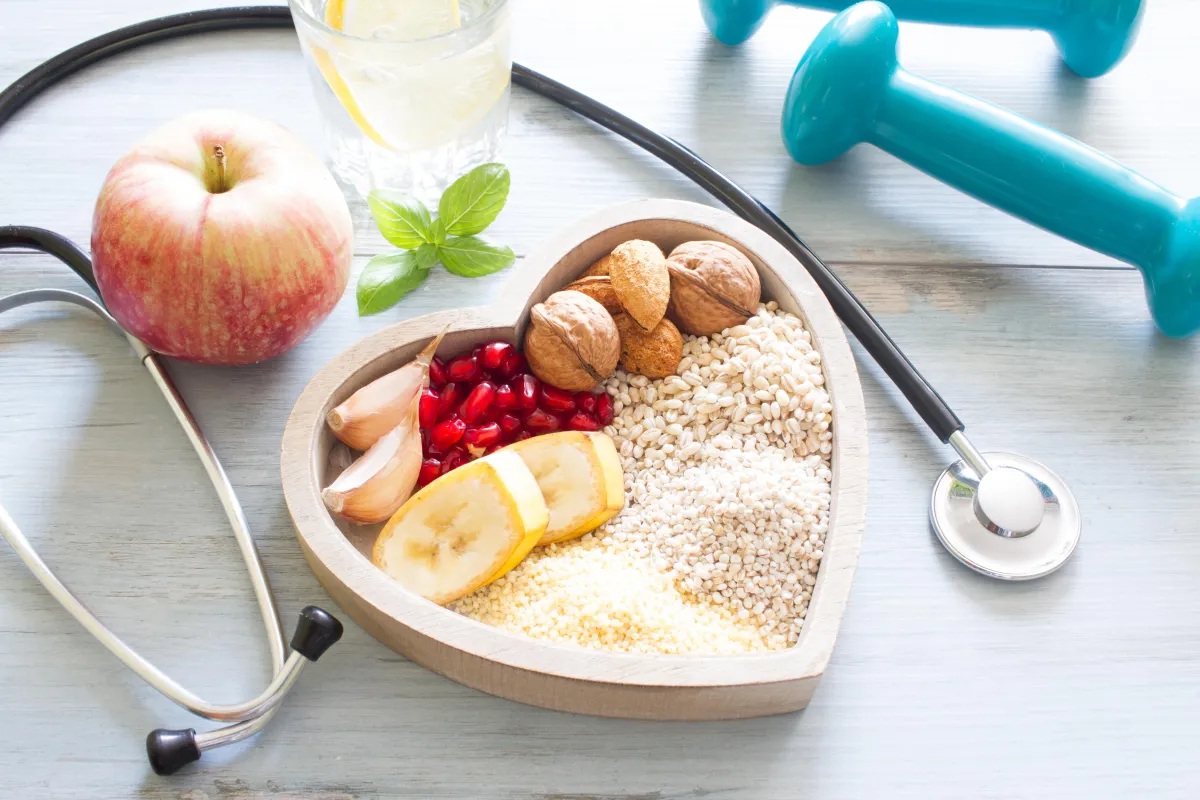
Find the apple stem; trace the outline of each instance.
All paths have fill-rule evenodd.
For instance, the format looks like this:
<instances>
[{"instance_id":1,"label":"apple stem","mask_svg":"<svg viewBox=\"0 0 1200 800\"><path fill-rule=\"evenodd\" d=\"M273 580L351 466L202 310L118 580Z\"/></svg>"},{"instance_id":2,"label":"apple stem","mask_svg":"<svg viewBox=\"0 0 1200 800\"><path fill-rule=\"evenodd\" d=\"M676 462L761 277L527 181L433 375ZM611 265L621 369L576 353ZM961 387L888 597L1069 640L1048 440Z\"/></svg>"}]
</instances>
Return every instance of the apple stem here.
<instances>
[{"instance_id":1,"label":"apple stem","mask_svg":"<svg viewBox=\"0 0 1200 800\"><path fill-rule=\"evenodd\" d=\"M224 148L219 144L214 146L213 153L216 162L217 172L216 193L222 193L226 191L225 180L226 164Z\"/></svg>"}]
</instances>

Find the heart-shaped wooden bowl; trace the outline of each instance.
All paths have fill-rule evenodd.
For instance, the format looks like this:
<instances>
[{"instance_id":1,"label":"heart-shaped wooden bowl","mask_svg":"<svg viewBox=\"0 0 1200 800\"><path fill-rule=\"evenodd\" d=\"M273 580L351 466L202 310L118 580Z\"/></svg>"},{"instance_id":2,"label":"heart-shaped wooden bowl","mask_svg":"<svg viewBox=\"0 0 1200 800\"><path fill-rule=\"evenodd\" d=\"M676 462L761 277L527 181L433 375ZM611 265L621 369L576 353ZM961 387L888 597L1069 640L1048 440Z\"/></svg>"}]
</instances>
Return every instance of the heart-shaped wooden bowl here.
<instances>
[{"instance_id":1,"label":"heart-shaped wooden bowl","mask_svg":"<svg viewBox=\"0 0 1200 800\"><path fill-rule=\"evenodd\" d=\"M287 423L282 446L283 489L305 556L320 581L338 604L369 633L399 653L436 672L467 685L501 697L558 710L606 716L655 719L730 719L781 713L806 707L828 662L847 600L858 556L866 506L867 474L866 418L858 373L840 323L815 283L798 261L768 235L726 212L698 204L667 200L646 200L610 208L583 219L530 255L515 270L498 305L442 312L398 323L364 339L331 361L305 388ZM411 593L371 564L370 553L379 526L361 527L331 517L318 494L332 478L328 462L334 441L324 422L328 411L366 383L408 362L431 336L451 325L439 352L452 355L496 337L518 342L532 306L573 279L619 243L634 238L655 241L666 253L685 240L719 240L735 245L750 257L761 274L764 296L803 319L822 358L833 409L832 502L824 555L799 642L787 650L737 656L624 654L569 647L506 632L456 614Z\"/></svg>"}]
</instances>

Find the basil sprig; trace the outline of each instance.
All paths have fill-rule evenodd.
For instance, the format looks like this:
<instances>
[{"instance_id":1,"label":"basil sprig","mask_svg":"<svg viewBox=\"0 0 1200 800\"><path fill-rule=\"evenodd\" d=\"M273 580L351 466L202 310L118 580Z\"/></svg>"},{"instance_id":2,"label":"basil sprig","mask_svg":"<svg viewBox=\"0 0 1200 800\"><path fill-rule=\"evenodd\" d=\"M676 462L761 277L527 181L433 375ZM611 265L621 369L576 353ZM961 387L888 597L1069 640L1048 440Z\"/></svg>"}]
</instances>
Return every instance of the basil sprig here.
<instances>
[{"instance_id":1,"label":"basil sprig","mask_svg":"<svg viewBox=\"0 0 1200 800\"><path fill-rule=\"evenodd\" d=\"M446 189L439 201L437 218L418 200L394 191L374 189L368 197L368 206L384 238L401 251L376 256L367 264L359 278L356 292L359 315L374 314L391 307L425 280L433 266L440 261L450 273L463 277L474 278L494 273L511 265L516 258L511 248L491 243L477 236L493 222L505 205L510 187L510 173L503 164L488 163L474 169L459 178Z\"/></svg>"}]
</instances>

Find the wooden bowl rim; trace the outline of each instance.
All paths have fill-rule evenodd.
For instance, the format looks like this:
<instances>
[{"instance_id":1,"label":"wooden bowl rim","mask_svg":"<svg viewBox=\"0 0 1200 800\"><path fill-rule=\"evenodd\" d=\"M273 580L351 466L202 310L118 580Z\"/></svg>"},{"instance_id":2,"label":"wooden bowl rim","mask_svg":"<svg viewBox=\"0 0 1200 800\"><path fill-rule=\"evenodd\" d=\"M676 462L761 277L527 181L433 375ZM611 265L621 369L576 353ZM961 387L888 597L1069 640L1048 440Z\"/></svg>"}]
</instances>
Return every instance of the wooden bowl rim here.
<instances>
[{"instance_id":1,"label":"wooden bowl rim","mask_svg":"<svg viewBox=\"0 0 1200 800\"><path fill-rule=\"evenodd\" d=\"M372 611L448 647L518 669L570 679L642 686L730 686L790 681L820 675L827 665L843 614L859 552L866 508L867 466L866 413L857 369L841 324L815 282L795 258L767 234L723 210L686 201L655 199L619 204L584 217L543 244L520 263L495 306L442 311L403 321L365 337L334 358L311 380L296 403L285 428L281 450L283 485L286 502L300 539L310 555ZM763 270L773 273L792 296L822 358L834 415L832 502L826 547L801 638L787 650L740 655L631 654L584 649L537 640L471 620L411 593L372 565L337 527L321 502L316 449L332 394L376 361L402 346L424 339L449 324L451 331L496 328L509 328L515 336L553 268L589 241L618 226L664 221L694 225L738 245ZM515 318L503 309L521 308Z\"/></svg>"}]
</instances>

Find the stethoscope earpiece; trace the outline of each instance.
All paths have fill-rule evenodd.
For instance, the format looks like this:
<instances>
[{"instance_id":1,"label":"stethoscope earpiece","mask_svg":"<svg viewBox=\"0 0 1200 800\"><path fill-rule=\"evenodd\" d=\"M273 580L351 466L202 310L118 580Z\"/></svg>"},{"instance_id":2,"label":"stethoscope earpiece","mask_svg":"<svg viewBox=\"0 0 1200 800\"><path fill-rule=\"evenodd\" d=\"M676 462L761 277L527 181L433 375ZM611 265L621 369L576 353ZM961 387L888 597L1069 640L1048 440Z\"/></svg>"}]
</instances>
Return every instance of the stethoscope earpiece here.
<instances>
[{"instance_id":1,"label":"stethoscope earpiece","mask_svg":"<svg viewBox=\"0 0 1200 800\"><path fill-rule=\"evenodd\" d=\"M204 751L246 739L263 729L306 665L315 661L342 636L343 626L335 617L313 605L302 610L287 653L273 594L233 487L195 420L154 353L141 342L127 334L99 302L80 294L56 288L43 288L0 297L0 313L41 302L66 302L91 311L128 340L139 360L152 377L200 459L227 514L260 608L273 667L273 681L256 697L240 704L220 705L207 702L177 683L118 637L83 605L42 559L4 507L0 504L0 533L35 576L72 616L114 655L156 690L193 714L222 723L221 727L198 734L194 729L156 729L146 738L147 753L154 772L166 776L199 759ZM86 278L92 274L86 255L62 236L36 228L0 227L0 247L26 246L57 256Z\"/></svg>"}]
</instances>

